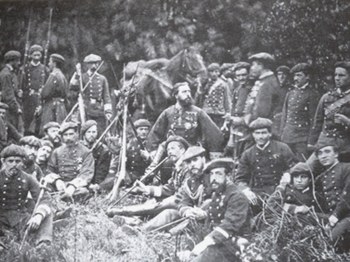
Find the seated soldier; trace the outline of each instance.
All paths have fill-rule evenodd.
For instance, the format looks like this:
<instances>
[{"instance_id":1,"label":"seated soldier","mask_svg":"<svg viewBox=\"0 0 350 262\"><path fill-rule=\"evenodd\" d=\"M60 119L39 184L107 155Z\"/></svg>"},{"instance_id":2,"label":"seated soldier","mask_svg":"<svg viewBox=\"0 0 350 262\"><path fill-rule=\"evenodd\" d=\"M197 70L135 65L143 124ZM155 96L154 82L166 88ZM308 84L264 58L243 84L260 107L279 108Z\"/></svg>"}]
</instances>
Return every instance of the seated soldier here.
<instances>
[{"instance_id":1,"label":"seated soldier","mask_svg":"<svg viewBox=\"0 0 350 262\"><path fill-rule=\"evenodd\" d=\"M98 138L98 131L97 122L94 120L88 120L83 124L81 128L82 144L92 151L95 163L94 177L93 177L89 188L95 191L100 190L100 185L105 179L108 174L109 169L111 160L111 155L106 145L101 142L95 145ZM93 145L95 147L92 149Z\"/></svg>"},{"instance_id":2,"label":"seated soldier","mask_svg":"<svg viewBox=\"0 0 350 262\"><path fill-rule=\"evenodd\" d=\"M330 139L325 139L319 143L316 151L316 155L321 165L326 169L318 175L315 182L316 191L320 193L319 202L323 212L327 215L328 219L326 221L331 231L331 240L335 243L343 236L347 233L350 228L350 205L349 207L350 199L350 163L342 163L338 161L339 152L337 146L334 145L334 140Z\"/></svg>"},{"instance_id":3,"label":"seated soldier","mask_svg":"<svg viewBox=\"0 0 350 262\"><path fill-rule=\"evenodd\" d=\"M231 172L233 165L232 159L227 158L225 159L216 159L208 163L203 170L204 173L209 173L209 186L211 194L211 199L208 210L204 210L197 207L188 206L182 200L182 206L181 208L183 216L191 218L198 218L199 211L206 217L212 230L204 239L203 241L197 244L189 255L197 257L190 261L214 262L219 261L241 261L236 254L241 244L248 243L247 237L250 235L250 220L251 214L249 202L236 185L235 185L227 179L227 175Z\"/></svg>"},{"instance_id":4,"label":"seated soldier","mask_svg":"<svg viewBox=\"0 0 350 262\"><path fill-rule=\"evenodd\" d=\"M311 173L309 168L306 163L299 162L290 170L290 179L283 177L280 183L276 188L275 192L268 198L267 203L264 209L264 216L267 222L271 224L276 221L275 214L281 215L283 211L293 215L308 214L311 208L316 206L316 202L312 192L313 188L311 181Z\"/></svg>"},{"instance_id":5,"label":"seated soldier","mask_svg":"<svg viewBox=\"0 0 350 262\"><path fill-rule=\"evenodd\" d=\"M259 198L265 199L268 195L272 194L279 183L283 173L288 171L291 166L298 162L295 156L289 147L284 143L273 140L271 131L272 123L269 119L263 118L259 118L250 123L250 127L252 134L255 141L255 145L244 151L239 163L237 174L235 180L238 185L242 190L252 204L256 213L261 212L261 202Z\"/></svg>"},{"instance_id":6,"label":"seated soldier","mask_svg":"<svg viewBox=\"0 0 350 262\"><path fill-rule=\"evenodd\" d=\"M187 176L186 170L182 166L182 158L188 146L188 144L186 140L179 136L172 136L169 137L165 146L167 150L167 154L170 159L173 163L173 176L166 185L162 186L146 186L141 182L137 180L137 186L134 190L134 192L139 193L143 193L152 197L161 198L165 198L165 199L157 203L154 201L132 206L128 206L120 208L112 208L107 211L108 216L121 215L125 215L129 216L136 215L155 215L165 209L172 208L176 208L176 202L173 196L178 189L180 187Z\"/></svg>"},{"instance_id":7,"label":"seated soldier","mask_svg":"<svg viewBox=\"0 0 350 262\"><path fill-rule=\"evenodd\" d=\"M41 146L38 150L36 160L35 159L36 164L40 167L42 171L44 176L46 176L48 173L48 161L54 148L53 144L50 141L46 140L42 140L41 142Z\"/></svg>"},{"instance_id":8,"label":"seated soldier","mask_svg":"<svg viewBox=\"0 0 350 262\"><path fill-rule=\"evenodd\" d=\"M88 189L86 188L94 176L94 161L93 156L89 149L80 143L77 124L72 122L67 122L61 125L60 133L62 137L63 145L54 150L49 160L49 164L48 165L50 173L44 178L55 190L64 192L62 198L66 198L71 199L74 193L75 195L88 193Z\"/></svg>"},{"instance_id":9,"label":"seated soldier","mask_svg":"<svg viewBox=\"0 0 350 262\"><path fill-rule=\"evenodd\" d=\"M35 162L37 155L38 149L40 148L41 144L39 139L34 136L26 136L22 138L19 140L20 147L21 145L26 155L24 159L23 160L23 171L31 175L39 181L43 177L43 173L41 169Z\"/></svg>"},{"instance_id":10,"label":"seated soldier","mask_svg":"<svg viewBox=\"0 0 350 262\"><path fill-rule=\"evenodd\" d=\"M56 122L49 122L43 126L44 135L45 136L41 139L50 141L54 146L55 149L61 146L61 139L59 131L60 129L60 124Z\"/></svg>"},{"instance_id":11,"label":"seated soldier","mask_svg":"<svg viewBox=\"0 0 350 262\"><path fill-rule=\"evenodd\" d=\"M25 227L28 226L28 230L35 239L35 245L50 245L52 238L52 214L49 202L49 196L46 192L41 199L39 199L40 191L40 185L35 178L22 171L20 167L22 165L25 154L24 150L19 146L15 145L10 145L1 152L1 160L3 165L0 174L0 231L7 230L14 231L14 233L22 239ZM26 203L28 193L30 193L34 201L39 204L31 217L33 210L27 210Z\"/></svg>"}]
</instances>

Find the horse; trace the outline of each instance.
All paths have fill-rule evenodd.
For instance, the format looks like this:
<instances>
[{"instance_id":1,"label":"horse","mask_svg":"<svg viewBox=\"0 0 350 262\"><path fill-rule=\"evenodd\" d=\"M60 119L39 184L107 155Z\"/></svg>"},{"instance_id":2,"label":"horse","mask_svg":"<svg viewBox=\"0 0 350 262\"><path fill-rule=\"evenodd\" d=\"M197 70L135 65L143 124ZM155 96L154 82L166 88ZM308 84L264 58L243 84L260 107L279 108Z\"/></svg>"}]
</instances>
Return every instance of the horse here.
<instances>
[{"instance_id":1,"label":"horse","mask_svg":"<svg viewBox=\"0 0 350 262\"><path fill-rule=\"evenodd\" d=\"M141 60L134 62L129 62L124 69L125 83L122 87L128 89L133 88L134 92L130 92L130 96L132 103L133 118L138 118L142 117L147 118L150 122L155 122L159 115L168 107L175 102L172 95L173 85L179 82L188 82L194 94L196 90L196 86L205 82L207 77L207 72L201 55L195 48L191 47L181 51L170 59L161 58L148 61Z\"/></svg>"}]
</instances>

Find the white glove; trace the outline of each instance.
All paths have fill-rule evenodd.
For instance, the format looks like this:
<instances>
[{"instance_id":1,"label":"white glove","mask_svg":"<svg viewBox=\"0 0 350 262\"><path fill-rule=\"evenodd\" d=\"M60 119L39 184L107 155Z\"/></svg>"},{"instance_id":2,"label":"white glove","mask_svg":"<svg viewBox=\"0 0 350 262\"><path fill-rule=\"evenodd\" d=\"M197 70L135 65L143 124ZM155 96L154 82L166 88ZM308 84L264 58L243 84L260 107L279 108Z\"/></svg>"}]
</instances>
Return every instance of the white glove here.
<instances>
[{"instance_id":1,"label":"white glove","mask_svg":"<svg viewBox=\"0 0 350 262\"><path fill-rule=\"evenodd\" d=\"M197 256L200 254L208 247L215 244L215 241L210 237L205 237L203 241L197 244L192 251L193 254Z\"/></svg>"},{"instance_id":2,"label":"white glove","mask_svg":"<svg viewBox=\"0 0 350 262\"><path fill-rule=\"evenodd\" d=\"M337 223L339 221L337 217L333 215L331 215L328 220L329 220L329 225L332 227L334 227Z\"/></svg>"}]
</instances>

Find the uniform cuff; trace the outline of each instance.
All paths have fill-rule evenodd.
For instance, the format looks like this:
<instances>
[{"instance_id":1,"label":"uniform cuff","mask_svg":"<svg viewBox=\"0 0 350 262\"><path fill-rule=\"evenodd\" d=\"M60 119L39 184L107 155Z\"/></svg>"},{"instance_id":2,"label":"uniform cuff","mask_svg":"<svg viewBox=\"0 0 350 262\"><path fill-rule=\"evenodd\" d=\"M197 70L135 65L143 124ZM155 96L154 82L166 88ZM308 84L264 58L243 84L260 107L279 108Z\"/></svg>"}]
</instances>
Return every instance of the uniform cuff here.
<instances>
[{"instance_id":1,"label":"uniform cuff","mask_svg":"<svg viewBox=\"0 0 350 262\"><path fill-rule=\"evenodd\" d=\"M112 110L112 105L110 103L106 103L105 105L104 103L104 111L111 112Z\"/></svg>"}]
</instances>

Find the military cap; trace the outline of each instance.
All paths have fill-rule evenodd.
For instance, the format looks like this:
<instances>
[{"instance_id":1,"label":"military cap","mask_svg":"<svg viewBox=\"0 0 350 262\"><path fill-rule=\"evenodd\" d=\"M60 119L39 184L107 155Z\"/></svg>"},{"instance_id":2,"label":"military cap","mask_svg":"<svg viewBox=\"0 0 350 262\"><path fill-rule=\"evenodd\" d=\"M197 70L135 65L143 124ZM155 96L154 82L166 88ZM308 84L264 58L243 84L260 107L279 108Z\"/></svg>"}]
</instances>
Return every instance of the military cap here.
<instances>
[{"instance_id":1,"label":"military cap","mask_svg":"<svg viewBox=\"0 0 350 262\"><path fill-rule=\"evenodd\" d=\"M207 70L208 68L208 71L220 70L220 65L217 63L212 63L208 66Z\"/></svg>"},{"instance_id":2,"label":"military cap","mask_svg":"<svg viewBox=\"0 0 350 262\"><path fill-rule=\"evenodd\" d=\"M218 158L211 161L204 166L203 172L210 172L210 170L217 168L225 168L229 170L232 170L234 167L234 162L232 158Z\"/></svg>"},{"instance_id":3,"label":"military cap","mask_svg":"<svg viewBox=\"0 0 350 262\"><path fill-rule=\"evenodd\" d=\"M135 121L134 124L135 128L144 127L148 127L150 128L152 126L150 122L146 119L139 119Z\"/></svg>"},{"instance_id":4,"label":"military cap","mask_svg":"<svg viewBox=\"0 0 350 262\"><path fill-rule=\"evenodd\" d=\"M336 143L336 139L332 137L324 137L318 141L316 145L316 153L321 149L328 146L332 146L337 152L338 147Z\"/></svg>"},{"instance_id":5,"label":"military cap","mask_svg":"<svg viewBox=\"0 0 350 262\"><path fill-rule=\"evenodd\" d=\"M203 147L199 146L192 146L187 149L182 158L183 161L186 161L198 156L204 155L205 151L205 149Z\"/></svg>"},{"instance_id":6,"label":"military cap","mask_svg":"<svg viewBox=\"0 0 350 262\"><path fill-rule=\"evenodd\" d=\"M250 64L250 63L242 61L240 62L238 62L234 67L234 71L241 69L243 69L243 68L248 70L249 71L251 65Z\"/></svg>"},{"instance_id":7,"label":"military cap","mask_svg":"<svg viewBox=\"0 0 350 262\"><path fill-rule=\"evenodd\" d=\"M8 61L16 59L20 59L21 55L20 52L13 50L9 50L11 51L6 52L4 56L5 60Z\"/></svg>"},{"instance_id":8,"label":"military cap","mask_svg":"<svg viewBox=\"0 0 350 262\"><path fill-rule=\"evenodd\" d=\"M56 54L51 54L50 57L54 62L58 62L63 63L65 62L65 58L61 55L59 54L54 53Z\"/></svg>"},{"instance_id":9,"label":"military cap","mask_svg":"<svg viewBox=\"0 0 350 262\"><path fill-rule=\"evenodd\" d=\"M1 158L4 158L16 156L21 157L25 157L26 154L25 153L24 149L20 146L13 144L11 144L3 149L0 155L1 155Z\"/></svg>"},{"instance_id":10,"label":"military cap","mask_svg":"<svg viewBox=\"0 0 350 262\"><path fill-rule=\"evenodd\" d=\"M172 94L175 95L177 94L180 87L183 86L188 86L186 87L190 88L188 83L186 82L178 82L180 83L176 83L173 87Z\"/></svg>"},{"instance_id":11,"label":"military cap","mask_svg":"<svg viewBox=\"0 0 350 262\"><path fill-rule=\"evenodd\" d=\"M300 162L298 163L291 168L290 172L291 176L297 175L300 174L306 174L311 175L311 172L309 167L306 163L302 162Z\"/></svg>"},{"instance_id":12,"label":"military cap","mask_svg":"<svg viewBox=\"0 0 350 262\"><path fill-rule=\"evenodd\" d=\"M43 52L43 48L39 45L35 44L34 46L33 44L30 48L29 53L32 54L32 53L37 51L41 53Z\"/></svg>"},{"instance_id":13,"label":"military cap","mask_svg":"<svg viewBox=\"0 0 350 262\"><path fill-rule=\"evenodd\" d=\"M84 58L83 62L86 63L92 63L101 62L102 60L100 56L94 54L90 54Z\"/></svg>"},{"instance_id":14,"label":"military cap","mask_svg":"<svg viewBox=\"0 0 350 262\"><path fill-rule=\"evenodd\" d=\"M289 67L285 65L280 65L282 66L277 67L276 72L282 72L286 74L289 74L290 73L290 69Z\"/></svg>"},{"instance_id":15,"label":"military cap","mask_svg":"<svg viewBox=\"0 0 350 262\"><path fill-rule=\"evenodd\" d=\"M187 141L182 137L181 136L171 135L171 137L170 135L166 141L165 148L170 144L168 143L175 142L173 141L177 142L182 143L186 150L189 146L189 145Z\"/></svg>"},{"instance_id":16,"label":"military cap","mask_svg":"<svg viewBox=\"0 0 350 262\"><path fill-rule=\"evenodd\" d=\"M41 147L41 143L40 139L32 135L30 136L25 136L20 139L19 142L20 145L28 145L33 146L38 148Z\"/></svg>"},{"instance_id":17,"label":"military cap","mask_svg":"<svg viewBox=\"0 0 350 262\"><path fill-rule=\"evenodd\" d=\"M225 63L221 65L220 70L221 73L229 69L234 67L236 65L232 63Z\"/></svg>"},{"instance_id":18,"label":"military cap","mask_svg":"<svg viewBox=\"0 0 350 262\"><path fill-rule=\"evenodd\" d=\"M95 125L97 126L97 122L94 120L90 120L86 121L83 125L82 123L81 130L81 135L84 135L86 131L90 128Z\"/></svg>"},{"instance_id":19,"label":"military cap","mask_svg":"<svg viewBox=\"0 0 350 262\"><path fill-rule=\"evenodd\" d=\"M2 102L0 102L0 108L8 110L9 109L8 105Z\"/></svg>"},{"instance_id":20,"label":"military cap","mask_svg":"<svg viewBox=\"0 0 350 262\"><path fill-rule=\"evenodd\" d=\"M270 54L265 52L261 52L253 55L249 57L249 61L258 61L264 64L265 65L270 65L274 64L275 60L273 56Z\"/></svg>"},{"instance_id":21,"label":"military cap","mask_svg":"<svg viewBox=\"0 0 350 262\"><path fill-rule=\"evenodd\" d=\"M48 130L48 129L53 127L60 128L60 124L56 122L51 121L47 123L43 126L44 133L45 132Z\"/></svg>"},{"instance_id":22,"label":"military cap","mask_svg":"<svg viewBox=\"0 0 350 262\"><path fill-rule=\"evenodd\" d=\"M260 117L250 123L249 128L253 131L259 129L268 128L270 131L272 126L272 121L270 119L264 118L260 118Z\"/></svg>"},{"instance_id":23,"label":"military cap","mask_svg":"<svg viewBox=\"0 0 350 262\"><path fill-rule=\"evenodd\" d=\"M346 69L349 73L350 71L350 61L339 61L335 63L335 68L340 67Z\"/></svg>"},{"instance_id":24,"label":"military cap","mask_svg":"<svg viewBox=\"0 0 350 262\"><path fill-rule=\"evenodd\" d=\"M311 65L310 65L307 63L299 63L292 67L292 69L290 71L291 74L294 74L298 72L302 72L308 75L311 74Z\"/></svg>"},{"instance_id":25,"label":"military cap","mask_svg":"<svg viewBox=\"0 0 350 262\"><path fill-rule=\"evenodd\" d=\"M62 134L68 130L71 129L77 130L78 128L78 124L74 122L65 122L61 125L59 133Z\"/></svg>"},{"instance_id":26,"label":"military cap","mask_svg":"<svg viewBox=\"0 0 350 262\"><path fill-rule=\"evenodd\" d=\"M54 146L51 141L47 140L43 140L45 139L41 140L41 147L46 147L44 146L52 148L53 150Z\"/></svg>"}]
</instances>

